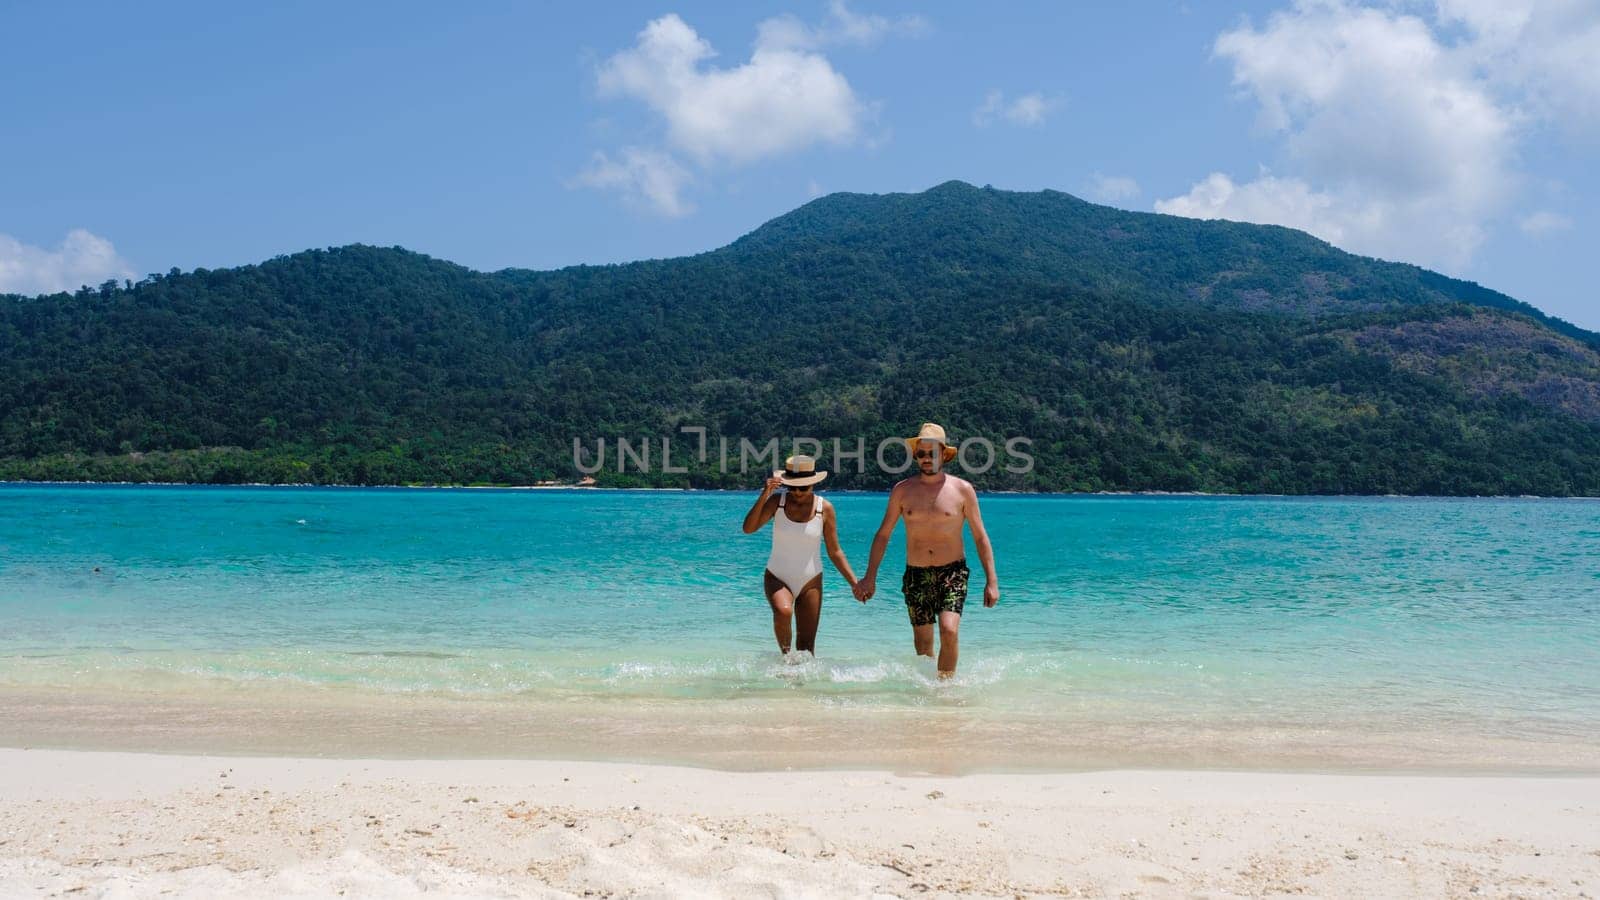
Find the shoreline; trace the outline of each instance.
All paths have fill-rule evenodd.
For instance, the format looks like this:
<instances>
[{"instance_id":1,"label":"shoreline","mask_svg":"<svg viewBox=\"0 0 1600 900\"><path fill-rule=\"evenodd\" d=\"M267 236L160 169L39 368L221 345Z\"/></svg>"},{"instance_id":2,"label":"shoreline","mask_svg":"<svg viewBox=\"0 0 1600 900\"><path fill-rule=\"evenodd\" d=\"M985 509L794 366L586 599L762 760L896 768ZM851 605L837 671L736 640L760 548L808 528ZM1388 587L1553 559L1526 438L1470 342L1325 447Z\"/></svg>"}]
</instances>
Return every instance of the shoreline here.
<instances>
[{"instance_id":1,"label":"shoreline","mask_svg":"<svg viewBox=\"0 0 1600 900\"><path fill-rule=\"evenodd\" d=\"M681 766L717 772L836 771L920 772L951 776L999 774L1052 775L1119 770L1395 775L1426 777L1600 777L1600 758L1583 736L1450 732L1378 721L1315 724L1285 720L1178 723L1145 717L986 715L962 707L849 710L782 702L741 709L719 702L650 703L521 697L478 698L373 692L238 690L179 692L22 688L0 687L0 747L70 751L251 756L378 758L419 761L449 759L589 760L628 764Z\"/></svg>"},{"instance_id":2,"label":"shoreline","mask_svg":"<svg viewBox=\"0 0 1600 900\"><path fill-rule=\"evenodd\" d=\"M516 492L533 491L567 492L748 494L756 488L631 487L568 484L552 485L412 484L280 483L247 482L238 483L124 481L0 480L0 486L47 487L148 487L159 488L252 489L271 488L396 491L407 490ZM1541 495L1363 494L1290 494L1230 493L1195 491L1091 491L1072 492L1044 491L982 490L980 496L1060 498L1159 498L1321 500L1497 500L1600 501L1600 495ZM840 489L828 489L831 494L863 494L884 495L887 491L852 488Z\"/></svg>"},{"instance_id":3,"label":"shoreline","mask_svg":"<svg viewBox=\"0 0 1600 900\"><path fill-rule=\"evenodd\" d=\"M929 776L856 771L731 773L667 766L565 761L310 759L0 750L0 895L76 893L148 896L675 896L1074 896L1304 893L1323 896L1593 895L1600 876L1600 778L1508 778L1121 770L1068 774Z\"/></svg>"}]
</instances>

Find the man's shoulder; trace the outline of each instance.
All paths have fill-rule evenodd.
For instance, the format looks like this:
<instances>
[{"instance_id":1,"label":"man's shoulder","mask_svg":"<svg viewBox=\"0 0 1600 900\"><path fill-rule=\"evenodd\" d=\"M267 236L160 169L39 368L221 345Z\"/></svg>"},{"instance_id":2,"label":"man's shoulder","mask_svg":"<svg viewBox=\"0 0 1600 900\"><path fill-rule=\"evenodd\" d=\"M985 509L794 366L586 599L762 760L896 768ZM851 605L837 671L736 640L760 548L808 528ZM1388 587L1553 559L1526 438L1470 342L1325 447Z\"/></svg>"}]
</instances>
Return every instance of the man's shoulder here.
<instances>
[{"instance_id":1,"label":"man's shoulder","mask_svg":"<svg viewBox=\"0 0 1600 900\"><path fill-rule=\"evenodd\" d=\"M975 489L971 483L965 479L958 476L947 474L947 478L961 492L969 494L975 493Z\"/></svg>"}]
</instances>

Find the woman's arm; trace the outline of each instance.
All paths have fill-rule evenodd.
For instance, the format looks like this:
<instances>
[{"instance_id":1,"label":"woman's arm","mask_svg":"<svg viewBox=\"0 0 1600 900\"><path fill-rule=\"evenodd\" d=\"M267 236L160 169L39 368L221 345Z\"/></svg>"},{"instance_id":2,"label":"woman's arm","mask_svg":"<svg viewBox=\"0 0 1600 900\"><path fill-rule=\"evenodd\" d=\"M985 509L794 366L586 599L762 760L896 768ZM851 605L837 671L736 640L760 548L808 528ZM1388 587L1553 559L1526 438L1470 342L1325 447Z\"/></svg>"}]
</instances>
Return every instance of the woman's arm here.
<instances>
[{"instance_id":1,"label":"woman's arm","mask_svg":"<svg viewBox=\"0 0 1600 900\"><path fill-rule=\"evenodd\" d=\"M824 501L823 516L823 535L829 557L838 571L843 575L853 592L857 581L838 540L835 511L833 504Z\"/></svg>"},{"instance_id":2,"label":"woman's arm","mask_svg":"<svg viewBox=\"0 0 1600 900\"><path fill-rule=\"evenodd\" d=\"M746 514L742 527L744 533L749 534L756 532L771 519L776 511L778 498L774 495L774 491L782 483L774 476L767 479L760 494L751 508Z\"/></svg>"}]
</instances>

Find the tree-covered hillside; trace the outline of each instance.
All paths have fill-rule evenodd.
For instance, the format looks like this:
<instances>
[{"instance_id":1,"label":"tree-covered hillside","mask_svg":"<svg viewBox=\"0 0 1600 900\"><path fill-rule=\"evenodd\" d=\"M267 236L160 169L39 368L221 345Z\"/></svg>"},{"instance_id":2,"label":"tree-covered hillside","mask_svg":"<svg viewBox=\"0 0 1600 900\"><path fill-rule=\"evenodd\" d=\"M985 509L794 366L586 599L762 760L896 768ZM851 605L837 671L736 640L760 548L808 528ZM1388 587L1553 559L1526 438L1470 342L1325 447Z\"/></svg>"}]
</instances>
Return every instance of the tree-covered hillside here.
<instances>
[{"instance_id":1,"label":"tree-covered hillside","mask_svg":"<svg viewBox=\"0 0 1600 900\"><path fill-rule=\"evenodd\" d=\"M949 183L920 194L824 196L721 249L694 257L544 272L479 273L403 250L356 246L302 253L243 268L152 277L136 284L0 302L0 478L386 483L574 480L573 438L676 436L675 455L695 446L677 427L692 424L733 439L807 436L876 442L933 418L959 436L1031 438L1032 472L992 471L976 479L987 488L1495 494L1600 494L1600 339L1503 295L1414 267L1352 256L1295 230L1119 211L1053 192L1012 193ZM754 477L717 472L715 454L685 475L618 473L612 456L601 484L753 485ZM881 487L888 475L839 473L833 486Z\"/></svg>"}]
</instances>

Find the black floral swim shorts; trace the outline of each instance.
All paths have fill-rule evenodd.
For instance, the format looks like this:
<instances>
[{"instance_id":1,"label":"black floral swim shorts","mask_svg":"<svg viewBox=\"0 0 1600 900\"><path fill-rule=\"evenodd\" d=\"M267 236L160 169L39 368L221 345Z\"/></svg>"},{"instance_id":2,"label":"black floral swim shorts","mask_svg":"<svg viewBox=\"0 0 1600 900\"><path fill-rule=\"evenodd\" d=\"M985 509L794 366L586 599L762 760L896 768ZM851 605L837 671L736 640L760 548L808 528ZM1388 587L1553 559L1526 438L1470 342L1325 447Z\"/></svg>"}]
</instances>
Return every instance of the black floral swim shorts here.
<instances>
[{"instance_id":1,"label":"black floral swim shorts","mask_svg":"<svg viewBox=\"0 0 1600 900\"><path fill-rule=\"evenodd\" d=\"M927 567L907 566L902 585L911 625L915 626L935 624L940 612L953 612L958 615L962 613L968 588L969 570L964 558L944 565Z\"/></svg>"}]
</instances>

